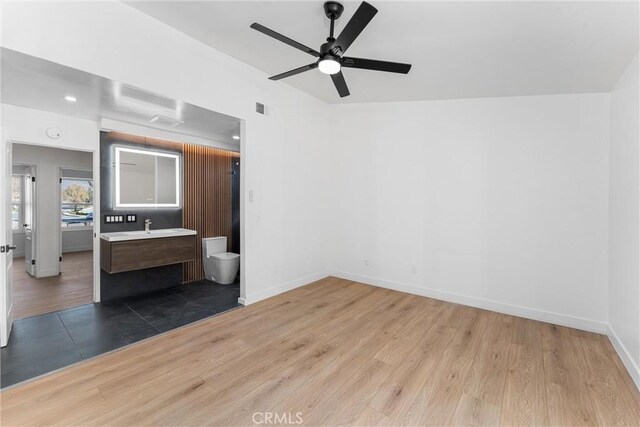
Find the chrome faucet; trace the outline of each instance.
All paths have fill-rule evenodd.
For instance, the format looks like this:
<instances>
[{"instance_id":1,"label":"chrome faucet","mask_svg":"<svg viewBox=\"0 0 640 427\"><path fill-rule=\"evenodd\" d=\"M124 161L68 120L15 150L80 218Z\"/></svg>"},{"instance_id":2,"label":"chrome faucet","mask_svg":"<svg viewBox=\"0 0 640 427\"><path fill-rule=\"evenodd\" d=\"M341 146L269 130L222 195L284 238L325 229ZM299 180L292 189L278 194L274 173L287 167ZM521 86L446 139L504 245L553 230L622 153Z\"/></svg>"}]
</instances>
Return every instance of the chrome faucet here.
<instances>
[{"instance_id":1,"label":"chrome faucet","mask_svg":"<svg viewBox=\"0 0 640 427\"><path fill-rule=\"evenodd\" d=\"M153 222L149 219L145 219L144 223L145 231L145 232L149 233L150 231L150 226L152 223Z\"/></svg>"}]
</instances>

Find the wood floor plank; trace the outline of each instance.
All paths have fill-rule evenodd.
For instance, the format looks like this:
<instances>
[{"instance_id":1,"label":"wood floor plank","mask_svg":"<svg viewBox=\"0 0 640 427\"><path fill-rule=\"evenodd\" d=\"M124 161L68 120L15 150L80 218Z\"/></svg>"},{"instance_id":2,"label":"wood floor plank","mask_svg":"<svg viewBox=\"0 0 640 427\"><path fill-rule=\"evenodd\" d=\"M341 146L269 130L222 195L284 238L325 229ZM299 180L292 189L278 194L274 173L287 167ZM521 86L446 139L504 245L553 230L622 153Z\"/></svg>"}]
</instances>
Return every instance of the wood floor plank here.
<instances>
[{"instance_id":1,"label":"wood floor plank","mask_svg":"<svg viewBox=\"0 0 640 427\"><path fill-rule=\"evenodd\" d=\"M581 375L577 349L572 340L573 335L569 329L545 323L542 328L543 334L543 358L545 377L546 393L549 421L552 425L597 425L597 420L585 382Z\"/></svg>"},{"instance_id":2,"label":"wood floor plank","mask_svg":"<svg viewBox=\"0 0 640 427\"><path fill-rule=\"evenodd\" d=\"M359 372L348 381L343 382L341 386L336 389L332 397L319 405L320 413L324 412L324 417L317 417L317 423L323 425L351 425L358 417L361 412L366 408L368 403L376 392L378 387L391 373L388 365L383 362L372 358L369 359Z\"/></svg>"},{"instance_id":3,"label":"wood floor plank","mask_svg":"<svg viewBox=\"0 0 640 427\"><path fill-rule=\"evenodd\" d=\"M455 412L451 421L451 425L458 426L494 426L499 424L501 411L500 407L494 405L467 393L463 392L458 402Z\"/></svg>"},{"instance_id":4,"label":"wood floor plank","mask_svg":"<svg viewBox=\"0 0 640 427\"><path fill-rule=\"evenodd\" d=\"M419 393L413 408L404 417L402 421L404 425L425 425L438 426L450 424L459 400L464 390L465 380L470 369L475 355L479 349L484 331L488 322L489 312L461 306L457 306L454 314L450 319L457 319L453 324L457 329L456 333L436 365L432 374Z\"/></svg>"},{"instance_id":5,"label":"wood floor plank","mask_svg":"<svg viewBox=\"0 0 640 427\"><path fill-rule=\"evenodd\" d=\"M499 423L504 393L504 389L508 367L508 358L512 332L510 319L505 315L494 313L488 315L488 322L483 334L478 352L476 353L471 367L465 379L464 391L459 401L451 424L458 425L495 425Z\"/></svg>"},{"instance_id":6,"label":"wood floor plank","mask_svg":"<svg viewBox=\"0 0 640 427\"><path fill-rule=\"evenodd\" d=\"M574 337L572 341L576 347L578 357L577 359L586 381L588 393L591 398L599 425L622 426L638 425L640 416L640 403L637 398L637 394L619 392L626 389L623 377L619 374L610 354L601 342L596 342L580 337Z\"/></svg>"},{"instance_id":7,"label":"wood floor plank","mask_svg":"<svg viewBox=\"0 0 640 427\"><path fill-rule=\"evenodd\" d=\"M543 365L541 323L514 317L512 341L510 345L508 368L501 414L501 424L507 426L548 425L547 405Z\"/></svg>"},{"instance_id":8,"label":"wood floor plank","mask_svg":"<svg viewBox=\"0 0 640 427\"><path fill-rule=\"evenodd\" d=\"M370 427L376 426L385 427L397 426L399 423L376 410L368 406L362 410L358 417L358 418L351 424L355 426Z\"/></svg>"},{"instance_id":9,"label":"wood floor plank","mask_svg":"<svg viewBox=\"0 0 640 427\"><path fill-rule=\"evenodd\" d=\"M431 376L434 368L456 333L455 329L451 328L444 322L434 324L417 344L407 352L407 357L397 364L397 368L384 384L383 383L370 404L374 408L393 419L402 419L416 402L416 397ZM449 307L448 311L453 311L453 307Z\"/></svg>"},{"instance_id":10,"label":"wood floor plank","mask_svg":"<svg viewBox=\"0 0 640 427\"><path fill-rule=\"evenodd\" d=\"M1 425L182 425L255 425L254 415L269 413L295 420L298 412L305 426L356 425L360 426L417 425L639 425L638 393L606 337L334 278L328 278L266 300L141 342L0 393Z\"/></svg>"},{"instance_id":11,"label":"wood floor plank","mask_svg":"<svg viewBox=\"0 0 640 427\"><path fill-rule=\"evenodd\" d=\"M37 279L27 274L24 268L24 257L14 258L12 285L13 295L13 315L15 320L47 313L93 302L93 251L88 251L64 253L61 275Z\"/></svg>"},{"instance_id":12,"label":"wood floor plank","mask_svg":"<svg viewBox=\"0 0 640 427\"><path fill-rule=\"evenodd\" d=\"M488 322L485 328L478 351L475 355L472 366L465 380L465 393L491 405L500 408L503 400L504 388L508 367L509 348L511 333L511 324L505 315L494 313L488 315Z\"/></svg>"}]
</instances>

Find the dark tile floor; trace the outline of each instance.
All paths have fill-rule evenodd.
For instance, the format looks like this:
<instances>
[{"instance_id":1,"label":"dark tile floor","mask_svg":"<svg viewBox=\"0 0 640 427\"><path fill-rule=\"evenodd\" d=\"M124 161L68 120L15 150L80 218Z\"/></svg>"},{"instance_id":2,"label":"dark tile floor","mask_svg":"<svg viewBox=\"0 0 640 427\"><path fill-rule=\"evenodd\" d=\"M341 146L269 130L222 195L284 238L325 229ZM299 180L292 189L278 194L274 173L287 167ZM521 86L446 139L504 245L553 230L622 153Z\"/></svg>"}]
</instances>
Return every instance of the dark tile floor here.
<instances>
[{"instance_id":1,"label":"dark tile floor","mask_svg":"<svg viewBox=\"0 0 640 427\"><path fill-rule=\"evenodd\" d=\"M239 284L223 286L209 281L202 281L120 300L114 302L84 305L47 314L18 320L14 322L8 345L1 349L0 371L0 386L3 388L77 362L219 313L238 307Z\"/></svg>"}]
</instances>

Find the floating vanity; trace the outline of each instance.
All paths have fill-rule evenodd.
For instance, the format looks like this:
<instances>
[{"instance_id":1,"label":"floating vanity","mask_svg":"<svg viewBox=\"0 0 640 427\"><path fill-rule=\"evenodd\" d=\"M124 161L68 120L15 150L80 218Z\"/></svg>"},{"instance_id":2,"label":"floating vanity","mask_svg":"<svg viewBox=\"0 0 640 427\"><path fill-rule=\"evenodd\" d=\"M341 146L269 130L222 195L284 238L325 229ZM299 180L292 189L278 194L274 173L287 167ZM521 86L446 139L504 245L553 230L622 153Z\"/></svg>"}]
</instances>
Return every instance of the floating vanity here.
<instances>
[{"instance_id":1,"label":"floating vanity","mask_svg":"<svg viewBox=\"0 0 640 427\"><path fill-rule=\"evenodd\" d=\"M196 231L182 228L173 228L171 229L161 229L146 231L129 231L105 233L101 233L101 269L108 273L117 273L181 263L196 260Z\"/></svg>"}]
</instances>

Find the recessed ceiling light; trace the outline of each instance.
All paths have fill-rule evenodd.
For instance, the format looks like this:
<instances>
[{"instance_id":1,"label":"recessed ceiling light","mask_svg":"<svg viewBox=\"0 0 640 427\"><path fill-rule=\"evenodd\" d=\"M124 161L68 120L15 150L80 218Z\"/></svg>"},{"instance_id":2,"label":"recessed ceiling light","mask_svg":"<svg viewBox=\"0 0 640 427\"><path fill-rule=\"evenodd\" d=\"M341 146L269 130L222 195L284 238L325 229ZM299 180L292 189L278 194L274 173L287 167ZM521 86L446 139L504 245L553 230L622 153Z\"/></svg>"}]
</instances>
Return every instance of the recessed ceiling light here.
<instances>
[{"instance_id":1,"label":"recessed ceiling light","mask_svg":"<svg viewBox=\"0 0 640 427\"><path fill-rule=\"evenodd\" d=\"M241 138L237 135L233 135L232 137L234 140L238 140Z\"/></svg>"},{"instance_id":2,"label":"recessed ceiling light","mask_svg":"<svg viewBox=\"0 0 640 427\"><path fill-rule=\"evenodd\" d=\"M76 102L77 100L78 99L74 96L70 95L66 95L64 98L66 101L71 102Z\"/></svg>"}]
</instances>

